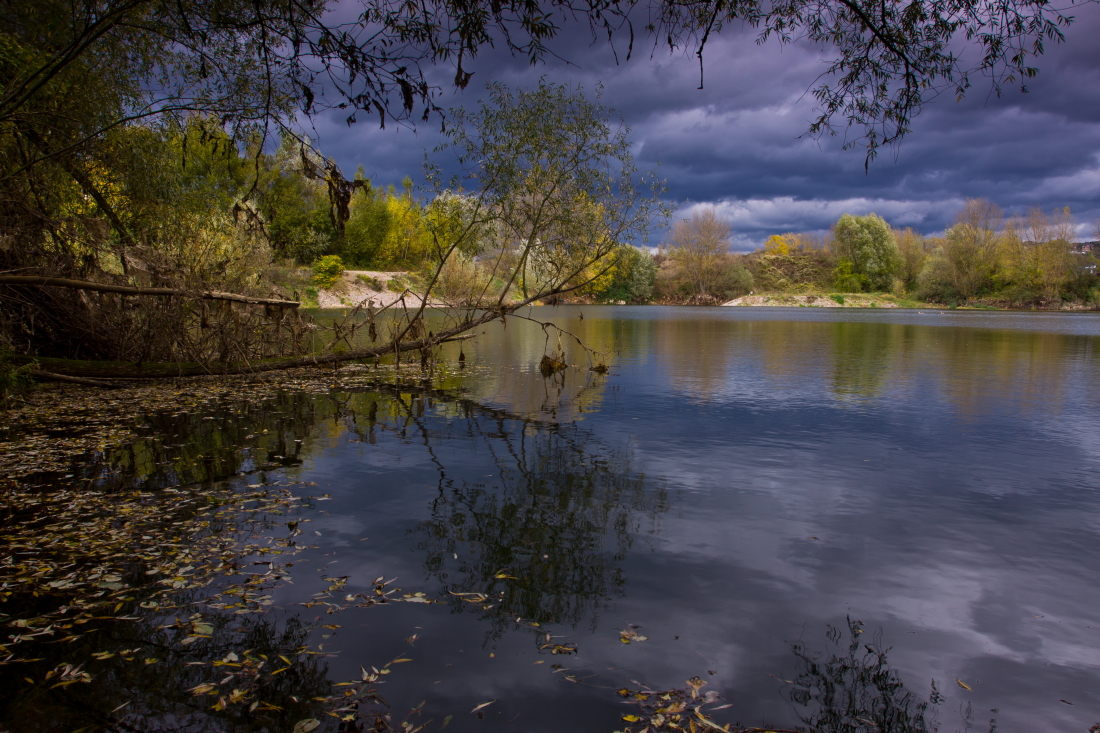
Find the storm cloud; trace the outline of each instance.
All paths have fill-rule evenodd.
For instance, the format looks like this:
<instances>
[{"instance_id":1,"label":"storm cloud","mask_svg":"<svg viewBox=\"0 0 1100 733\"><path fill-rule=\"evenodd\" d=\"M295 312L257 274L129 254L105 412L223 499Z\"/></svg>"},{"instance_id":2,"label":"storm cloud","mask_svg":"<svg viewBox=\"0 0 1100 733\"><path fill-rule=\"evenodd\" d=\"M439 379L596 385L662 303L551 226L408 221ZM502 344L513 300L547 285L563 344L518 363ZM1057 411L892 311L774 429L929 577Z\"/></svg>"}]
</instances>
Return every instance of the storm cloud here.
<instances>
[{"instance_id":1,"label":"storm cloud","mask_svg":"<svg viewBox=\"0 0 1100 733\"><path fill-rule=\"evenodd\" d=\"M806 44L757 44L752 30L724 30L706 48L704 89L698 89L700 68L693 55L637 45L629 62L581 28L567 28L551 47L558 56L536 66L492 49L467 66L476 73L467 91L448 89L452 68L436 70L440 106L474 106L491 79L516 87L531 87L541 78L583 86L589 93L602 83L605 103L616 110L630 127L636 156L642 167L655 167L668 186L667 197L682 218L700 205L714 205L732 226L734 249L752 249L773 233L824 230L843 213L878 213L893 225L934 234L948 226L967 198L987 197L1014 214L1036 205L1048 211L1068 205L1077 218L1079 239L1096 239L1100 211L1100 48L1091 40L1100 35L1100 7L1082 7L1063 44L1050 44L1026 95L1010 88L1000 99L991 94L988 80L977 78L968 97L958 102L949 94L932 101L916 119L913 133L895 150L884 150L865 171L863 149L843 150L844 134L816 139L804 135L816 112L810 89L827 66L828 54ZM323 150L349 172L360 166L375 183L398 184L406 175L420 183L424 155L440 142L439 121L421 123L415 130L391 125L383 130L371 119L348 126L342 114L316 118L314 132Z\"/></svg>"}]
</instances>

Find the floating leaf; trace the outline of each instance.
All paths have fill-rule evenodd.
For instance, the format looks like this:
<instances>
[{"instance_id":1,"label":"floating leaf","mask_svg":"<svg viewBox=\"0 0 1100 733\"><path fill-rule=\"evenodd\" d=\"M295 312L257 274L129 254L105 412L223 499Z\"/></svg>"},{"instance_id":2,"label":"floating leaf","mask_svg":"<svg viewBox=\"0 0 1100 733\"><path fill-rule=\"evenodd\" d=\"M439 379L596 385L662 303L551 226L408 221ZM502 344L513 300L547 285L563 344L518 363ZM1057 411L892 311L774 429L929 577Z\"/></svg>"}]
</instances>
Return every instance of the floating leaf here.
<instances>
[{"instance_id":1,"label":"floating leaf","mask_svg":"<svg viewBox=\"0 0 1100 733\"><path fill-rule=\"evenodd\" d=\"M478 705L472 710L471 709L471 713L475 713L484 708L494 703L495 701L494 699L493 701L485 702Z\"/></svg>"},{"instance_id":2,"label":"floating leaf","mask_svg":"<svg viewBox=\"0 0 1100 733\"><path fill-rule=\"evenodd\" d=\"M309 733L320 726L320 721L316 719L311 718L298 721L293 728L292 733Z\"/></svg>"},{"instance_id":3,"label":"floating leaf","mask_svg":"<svg viewBox=\"0 0 1100 733\"><path fill-rule=\"evenodd\" d=\"M956 682L958 686L964 689L968 690L972 690L972 688L968 685L960 680L961 679L956 679Z\"/></svg>"}]
</instances>

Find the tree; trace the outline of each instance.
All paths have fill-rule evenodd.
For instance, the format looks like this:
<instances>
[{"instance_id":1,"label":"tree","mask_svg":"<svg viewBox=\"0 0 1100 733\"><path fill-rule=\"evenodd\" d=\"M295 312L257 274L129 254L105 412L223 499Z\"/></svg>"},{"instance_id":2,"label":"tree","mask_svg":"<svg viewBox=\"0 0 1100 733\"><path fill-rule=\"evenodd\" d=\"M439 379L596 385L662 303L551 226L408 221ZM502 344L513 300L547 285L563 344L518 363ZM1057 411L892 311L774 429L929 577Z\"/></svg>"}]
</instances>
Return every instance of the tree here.
<instances>
[{"instance_id":1,"label":"tree","mask_svg":"<svg viewBox=\"0 0 1100 733\"><path fill-rule=\"evenodd\" d=\"M767 255L786 255L790 254L792 241L794 237L786 235L780 235L776 234L771 236L765 243L764 250ZM796 247L798 242L795 242Z\"/></svg>"},{"instance_id":2,"label":"tree","mask_svg":"<svg viewBox=\"0 0 1100 733\"><path fill-rule=\"evenodd\" d=\"M458 190L464 181L474 183L467 227L451 235L433 230L440 264L490 222L502 240L488 271L505 282L496 301L499 308L514 288L523 302L556 297L583 287L615 265L613 256L622 242L643 240L654 221L667 215L666 207L658 200L663 187L652 175L639 175L633 163L625 124L611 125L609 111L596 100L588 100L581 89L541 82L534 90L514 93L502 84L489 84L489 99L476 110L452 109L447 141L437 152L453 152L465 174L445 182L438 167L429 166L429 174L439 191Z\"/></svg>"},{"instance_id":3,"label":"tree","mask_svg":"<svg viewBox=\"0 0 1100 733\"><path fill-rule=\"evenodd\" d=\"M893 279L902 262L889 225L878 215L856 216L845 214L838 220L835 230L835 250L839 259L838 270L846 270L845 264L864 288L871 291L889 290L893 284Z\"/></svg>"},{"instance_id":4,"label":"tree","mask_svg":"<svg viewBox=\"0 0 1100 733\"><path fill-rule=\"evenodd\" d=\"M898 275L907 289L912 288L915 284L928 256L924 238L910 227L903 230L894 230L894 239L897 246L900 258L900 267Z\"/></svg>"},{"instance_id":5,"label":"tree","mask_svg":"<svg viewBox=\"0 0 1100 733\"><path fill-rule=\"evenodd\" d=\"M630 245L622 245L619 249L611 283L599 296L605 300L622 301L629 303L644 303L649 301L652 296L658 272L658 266L652 255L646 251Z\"/></svg>"},{"instance_id":6,"label":"tree","mask_svg":"<svg viewBox=\"0 0 1100 733\"><path fill-rule=\"evenodd\" d=\"M669 240L670 255L690 284L692 299L699 301L705 301L718 296L719 285L727 265L726 258L730 244L729 239L730 227L726 221L719 219L713 207L708 206L695 209L690 219L681 219L674 223Z\"/></svg>"},{"instance_id":7,"label":"tree","mask_svg":"<svg viewBox=\"0 0 1100 733\"><path fill-rule=\"evenodd\" d=\"M1004 280L1012 280L1020 294L1030 292L1040 295L1033 300L1059 300L1077 277L1080 268L1072 249L1076 231L1074 219L1068 207L1054 210L1050 216L1037 207L1032 207L1024 217L1013 218L1006 222L1005 231L999 241L999 266Z\"/></svg>"},{"instance_id":8,"label":"tree","mask_svg":"<svg viewBox=\"0 0 1100 733\"><path fill-rule=\"evenodd\" d=\"M986 199L970 199L956 216L953 224L933 252L919 278L919 290L921 297L949 302L964 301L993 288L999 268L998 248L1003 246L1004 239L997 234L1003 225L1004 217L1000 207Z\"/></svg>"},{"instance_id":9,"label":"tree","mask_svg":"<svg viewBox=\"0 0 1100 733\"><path fill-rule=\"evenodd\" d=\"M1000 207L986 199L968 199L963 209L956 217L954 224L947 230L943 253L948 265L947 272L955 291L964 299L971 298L989 287L997 267L996 247L998 231L1003 223L1003 213Z\"/></svg>"}]
</instances>

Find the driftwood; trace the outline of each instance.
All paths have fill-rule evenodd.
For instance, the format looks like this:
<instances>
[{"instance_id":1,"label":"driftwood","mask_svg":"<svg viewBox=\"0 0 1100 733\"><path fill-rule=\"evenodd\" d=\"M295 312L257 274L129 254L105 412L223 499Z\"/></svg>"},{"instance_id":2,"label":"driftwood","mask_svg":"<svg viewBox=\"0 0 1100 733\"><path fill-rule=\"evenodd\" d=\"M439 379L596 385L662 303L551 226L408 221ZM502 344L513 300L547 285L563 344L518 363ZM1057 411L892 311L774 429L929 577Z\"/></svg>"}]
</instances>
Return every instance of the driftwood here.
<instances>
[{"instance_id":1,"label":"driftwood","mask_svg":"<svg viewBox=\"0 0 1100 733\"><path fill-rule=\"evenodd\" d=\"M20 284L57 287L132 295L164 296L176 296L210 300L222 300L287 308L299 308L301 302L269 298L263 298L217 291L190 291L172 288L146 287L137 287L42 276L16 275L0 275L0 285L13 285Z\"/></svg>"}]
</instances>

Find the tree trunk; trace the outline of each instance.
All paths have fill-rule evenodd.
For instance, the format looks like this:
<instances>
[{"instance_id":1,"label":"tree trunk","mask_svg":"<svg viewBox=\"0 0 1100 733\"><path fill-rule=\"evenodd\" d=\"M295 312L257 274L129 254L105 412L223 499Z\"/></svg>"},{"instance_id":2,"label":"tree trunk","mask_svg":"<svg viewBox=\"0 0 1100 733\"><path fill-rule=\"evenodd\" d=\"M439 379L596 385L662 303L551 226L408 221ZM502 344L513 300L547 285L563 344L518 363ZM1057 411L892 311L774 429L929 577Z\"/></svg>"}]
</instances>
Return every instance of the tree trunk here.
<instances>
[{"instance_id":1,"label":"tree trunk","mask_svg":"<svg viewBox=\"0 0 1100 733\"><path fill-rule=\"evenodd\" d=\"M176 296L210 300L222 300L245 303L291 308L299 308L301 302L269 298L264 298L217 291L192 291L170 288L138 287L43 276L0 275L0 285L11 284L21 284L58 287L133 295L164 296Z\"/></svg>"}]
</instances>

